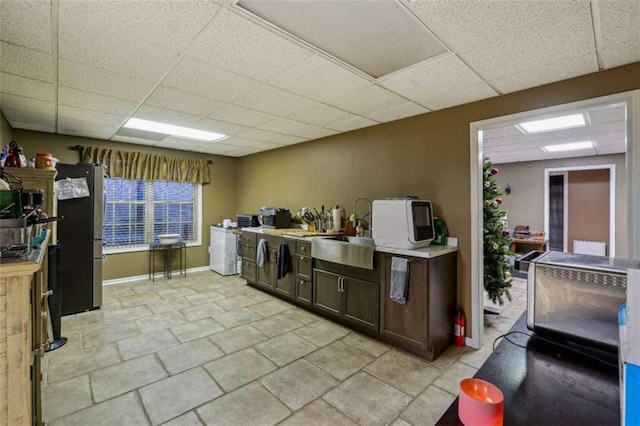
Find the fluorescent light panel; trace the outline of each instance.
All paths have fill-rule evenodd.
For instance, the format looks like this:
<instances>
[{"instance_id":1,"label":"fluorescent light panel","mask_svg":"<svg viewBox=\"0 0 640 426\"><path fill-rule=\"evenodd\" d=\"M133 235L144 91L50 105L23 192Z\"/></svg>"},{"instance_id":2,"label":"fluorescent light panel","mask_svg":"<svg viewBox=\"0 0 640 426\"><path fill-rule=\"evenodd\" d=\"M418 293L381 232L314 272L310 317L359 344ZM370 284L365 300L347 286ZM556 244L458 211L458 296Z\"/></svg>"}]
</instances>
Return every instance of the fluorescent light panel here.
<instances>
[{"instance_id":1,"label":"fluorescent light panel","mask_svg":"<svg viewBox=\"0 0 640 426\"><path fill-rule=\"evenodd\" d=\"M207 141L209 142L224 138L227 135L205 131L179 126L153 121L134 118L130 118L123 127L158 133L195 140Z\"/></svg>"},{"instance_id":2,"label":"fluorescent light panel","mask_svg":"<svg viewBox=\"0 0 640 426\"><path fill-rule=\"evenodd\" d=\"M585 126L586 124L583 113L551 118L520 123L517 126L522 129L527 133L534 133L558 130L576 127Z\"/></svg>"},{"instance_id":3,"label":"fluorescent light panel","mask_svg":"<svg viewBox=\"0 0 640 426\"><path fill-rule=\"evenodd\" d=\"M548 152L562 152L567 151L587 149L595 147L592 141L581 141L583 142L570 143L544 146L543 149Z\"/></svg>"}]
</instances>

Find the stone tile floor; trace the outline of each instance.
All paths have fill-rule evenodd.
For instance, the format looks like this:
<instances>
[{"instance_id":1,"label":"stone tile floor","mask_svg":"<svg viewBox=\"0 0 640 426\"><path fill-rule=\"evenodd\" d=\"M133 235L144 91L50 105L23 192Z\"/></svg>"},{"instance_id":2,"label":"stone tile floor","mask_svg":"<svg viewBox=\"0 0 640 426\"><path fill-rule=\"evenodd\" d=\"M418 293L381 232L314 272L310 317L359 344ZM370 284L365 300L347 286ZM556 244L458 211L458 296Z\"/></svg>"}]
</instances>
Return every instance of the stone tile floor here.
<instances>
[{"instance_id":1,"label":"stone tile floor","mask_svg":"<svg viewBox=\"0 0 640 426\"><path fill-rule=\"evenodd\" d=\"M50 425L199 425L204 424L227 425L383 425L426 425L435 423L457 395L459 379L472 376L490 354L494 339L508 330L526 307L526 280L514 279L512 290L513 302L501 308L501 315L485 315L485 338L481 350L451 347L434 362L428 362L356 332L248 286L239 276L223 277L209 270L167 280L147 281L105 286L103 309L63 318L62 334L70 340L64 347L46 354L43 364L43 418Z\"/></svg>"}]
</instances>

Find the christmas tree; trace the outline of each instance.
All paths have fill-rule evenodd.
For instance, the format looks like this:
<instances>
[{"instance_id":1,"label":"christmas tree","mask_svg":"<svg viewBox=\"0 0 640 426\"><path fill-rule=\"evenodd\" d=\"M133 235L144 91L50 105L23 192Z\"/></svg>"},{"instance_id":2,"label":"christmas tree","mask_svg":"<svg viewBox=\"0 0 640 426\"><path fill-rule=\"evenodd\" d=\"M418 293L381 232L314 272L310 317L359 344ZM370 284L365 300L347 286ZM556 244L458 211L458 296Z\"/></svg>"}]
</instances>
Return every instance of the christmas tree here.
<instances>
[{"instance_id":1,"label":"christmas tree","mask_svg":"<svg viewBox=\"0 0 640 426\"><path fill-rule=\"evenodd\" d=\"M483 192L483 234L484 242L484 287L491 301L500 305L504 304L504 297L511 301L510 289L512 277L509 271L508 253L511 240L508 233L504 228L505 211L501 209L502 200L500 196L502 192L496 181L495 175L499 172L493 165L489 158L484 158L483 177L484 181Z\"/></svg>"}]
</instances>

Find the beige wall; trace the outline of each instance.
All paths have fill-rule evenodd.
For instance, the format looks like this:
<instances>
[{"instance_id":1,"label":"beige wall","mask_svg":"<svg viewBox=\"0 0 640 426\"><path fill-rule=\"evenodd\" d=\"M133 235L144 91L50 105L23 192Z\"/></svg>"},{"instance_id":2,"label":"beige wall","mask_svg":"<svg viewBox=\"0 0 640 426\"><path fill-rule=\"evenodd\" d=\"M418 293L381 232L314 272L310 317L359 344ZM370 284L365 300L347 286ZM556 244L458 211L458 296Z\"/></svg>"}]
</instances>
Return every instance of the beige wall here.
<instances>
[{"instance_id":1,"label":"beige wall","mask_svg":"<svg viewBox=\"0 0 640 426\"><path fill-rule=\"evenodd\" d=\"M609 193L610 189L609 170L583 170L568 172L568 251L573 252L573 240L606 241L606 255L610 252L609 243Z\"/></svg>"},{"instance_id":2,"label":"beige wall","mask_svg":"<svg viewBox=\"0 0 640 426\"><path fill-rule=\"evenodd\" d=\"M12 135L12 130L2 113L0 111L0 148L3 147L11 141Z\"/></svg>"},{"instance_id":3,"label":"beige wall","mask_svg":"<svg viewBox=\"0 0 640 426\"><path fill-rule=\"evenodd\" d=\"M572 158L548 161L522 162L496 165L500 172L496 176L497 182L503 190L508 183L512 190L511 195L503 194L503 208L507 211L509 226L513 228L517 225L529 225L532 230L544 230L544 168L567 168L581 166L606 165L613 164L615 168L616 189L615 196L616 257L626 257L628 252L627 217L627 180L624 154L614 155Z\"/></svg>"},{"instance_id":4,"label":"beige wall","mask_svg":"<svg viewBox=\"0 0 640 426\"><path fill-rule=\"evenodd\" d=\"M208 249L210 232L209 226L220 222L225 218L235 218L237 201L236 196L236 165L238 161L234 158L194 153L107 141L13 129L13 138L22 145L28 157L34 156L36 152L50 152L63 163L76 164L79 160L79 151L75 151L70 148L77 144L88 146L98 146L114 149L156 153L167 155L174 155L190 158L212 159L213 163L210 167L210 176L211 184L203 185L202 246L192 247L187 250L187 267L191 268L209 265ZM148 274L148 252L138 252L109 255L103 270L103 280L118 278Z\"/></svg>"},{"instance_id":5,"label":"beige wall","mask_svg":"<svg viewBox=\"0 0 640 426\"><path fill-rule=\"evenodd\" d=\"M244 213L257 212L261 205L273 204L296 211L301 206L317 207L337 204L351 208L352 201L358 196L373 198L412 194L434 201L436 213L446 221L450 234L460 238L460 250L458 254L458 300L467 313L471 313L470 142L469 126L471 122L640 88L640 62L627 66L498 97L355 131L302 144L240 158L238 164L238 210Z\"/></svg>"}]
</instances>

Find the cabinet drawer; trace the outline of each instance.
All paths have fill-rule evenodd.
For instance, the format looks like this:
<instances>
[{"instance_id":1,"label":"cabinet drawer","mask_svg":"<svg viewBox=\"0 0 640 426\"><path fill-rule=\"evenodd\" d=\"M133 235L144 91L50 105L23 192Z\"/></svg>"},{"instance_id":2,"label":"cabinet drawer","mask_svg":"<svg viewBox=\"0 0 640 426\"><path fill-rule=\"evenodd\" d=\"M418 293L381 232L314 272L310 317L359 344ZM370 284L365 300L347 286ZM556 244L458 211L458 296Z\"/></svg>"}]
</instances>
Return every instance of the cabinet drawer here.
<instances>
[{"instance_id":1,"label":"cabinet drawer","mask_svg":"<svg viewBox=\"0 0 640 426\"><path fill-rule=\"evenodd\" d=\"M297 242L296 240L296 254L301 255L307 256L311 256L311 242L309 241L302 241L298 240Z\"/></svg>"},{"instance_id":2,"label":"cabinet drawer","mask_svg":"<svg viewBox=\"0 0 640 426\"><path fill-rule=\"evenodd\" d=\"M300 302L304 303L311 306L312 300L311 302L312 294L312 284L310 280L304 279L297 277L296 280L296 299Z\"/></svg>"},{"instance_id":3,"label":"cabinet drawer","mask_svg":"<svg viewBox=\"0 0 640 426\"><path fill-rule=\"evenodd\" d=\"M307 256L295 255L295 261L297 268L296 270L298 275L302 278L311 280L312 268L312 258Z\"/></svg>"},{"instance_id":4,"label":"cabinet drawer","mask_svg":"<svg viewBox=\"0 0 640 426\"><path fill-rule=\"evenodd\" d=\"M248 260L255 261L256 259L256 246L254 245L243 244L242 249L242 256L243 258Z\"/></svg>"},{"instance_id":5,"label":"cabinet drawer","mask_svg":"<svg viewBox=\"0 0 640 426\"><path fill-rule=\"evenodd\" d=\"M256 281L256 265L255 263L251 261L243 260L242 263L242 269L241 276L251 283L255 283Z\"/></svg>"},{"instance_id":6,"label":"cabinet drawer","mask_svg":"<svg viewBox=\"0 0 640 426\"><path fill-rule=\"evenodd\" d=\"M242 243L245 244L250 244L255 246L257 241L257 237L256 233L250 232L243 232L241 237L242 239Z\"/></svg>"}]
</instances>

